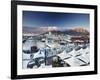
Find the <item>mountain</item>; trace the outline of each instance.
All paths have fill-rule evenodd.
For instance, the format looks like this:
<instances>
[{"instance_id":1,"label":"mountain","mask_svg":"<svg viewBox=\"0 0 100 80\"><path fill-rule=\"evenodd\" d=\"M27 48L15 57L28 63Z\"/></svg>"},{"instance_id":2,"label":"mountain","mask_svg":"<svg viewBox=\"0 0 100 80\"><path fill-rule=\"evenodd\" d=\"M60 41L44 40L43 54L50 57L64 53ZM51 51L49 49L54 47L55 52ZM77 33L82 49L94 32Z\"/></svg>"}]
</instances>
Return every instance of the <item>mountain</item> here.
<instances>
[{"instance_id":1,"label":"mountain","mask_svg":"<svg viewBox=\"0 0 100 80\"><path fill-rule=\"evenodd\" d=\"M85 30L87 29L81 28L76 28L74 29L73 30L73 31L86 34L89 34L89 31Z\"/></svg>"},{"instance_id":2,"label":"mountain","mask_svg":"<svg viewBox=\"0 0 100 80\"><path fill-rule=\"evenodd\" d=\"M34 27L23 27L23 33L29 33L40 34L48 31L46 30L48 29Z\"/></svg>"},{"instance_id":3,"label":"mountain","mask_svg":"<svg viewBox=\"0 0 100 80\"><path fill-rule=\"evenodd\" d=\"M51 31L57 31L58 29L58 28L54 26L55 27L38 27L40 28L34 27L23 27L23 33L30 33L39 34Z\"/></svg>"},{"instance_id":4,"label":"mountain","mask_svg":"<svg viewBox=\"0 0 100 80\"><path fill-rule=\"evenodd\" d=\"M49 32L52 32L54 34L66 34L76 36L85 35L89 35L89 31L83 28L79 28L69 29L61 30L57 28L59 27L54 27L56 26L52 27L38 27L40 28L34 27L23 27L23 33L28 33L41 34Z\"/></svg>"},{"instance_id":5,"label":"mountain","mask_svg":"<svg viewBox=\"0 0 100 80\"><path fill-rule=\"evenodd\" d=\"M68 29L61 31L62 30L54 31L50 31L54 34L65 34L75 36L88 35L89 35L89 31L85 30L87 29L80 28L76 28L74 29Z\"/></svg>"}]
</instances>

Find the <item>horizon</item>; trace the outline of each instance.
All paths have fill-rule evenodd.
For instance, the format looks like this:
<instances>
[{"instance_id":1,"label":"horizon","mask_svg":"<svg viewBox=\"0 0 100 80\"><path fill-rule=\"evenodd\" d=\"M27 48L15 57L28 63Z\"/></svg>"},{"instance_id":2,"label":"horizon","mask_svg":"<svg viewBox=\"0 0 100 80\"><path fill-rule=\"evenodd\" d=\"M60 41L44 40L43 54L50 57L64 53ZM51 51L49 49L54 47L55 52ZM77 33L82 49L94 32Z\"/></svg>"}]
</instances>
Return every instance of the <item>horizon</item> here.
<instances>
[{"instance_id":1,"label":"horizon","mask_svg":"<svg viewBox=\"0 0 100 80\"><path fill-rule=\"evenodd\" d=\"M25 27L22 28L25 29L23 28L27 28L40 29L51 29L49 28L56 30L62 31L67 30L80 29L84 29L88 31L89 32L91 31L84 27L76 27L72 28L68 27L62 27L62 30L61 27L54 26L42 27L29 27L25 26Z\"/></svg>"},{"instance_id":2,"label":"horizon","mask_svg":"<svg viewBox=\"0 0 100 80\"><path fill-rule=\"evenodd\" d=\"M89 14L77 13L68 13L54 12L46 12L32 11L23 11L23 22L22 20L23 24L23 27L28 26L26 27L34 28L38 27L36 28L43 27L56 27L62 30L67 29L80 28L80 27L85 29L89 31L90 23L90 19L89 21L90 17Z\"/></svg>"}]
</instances>

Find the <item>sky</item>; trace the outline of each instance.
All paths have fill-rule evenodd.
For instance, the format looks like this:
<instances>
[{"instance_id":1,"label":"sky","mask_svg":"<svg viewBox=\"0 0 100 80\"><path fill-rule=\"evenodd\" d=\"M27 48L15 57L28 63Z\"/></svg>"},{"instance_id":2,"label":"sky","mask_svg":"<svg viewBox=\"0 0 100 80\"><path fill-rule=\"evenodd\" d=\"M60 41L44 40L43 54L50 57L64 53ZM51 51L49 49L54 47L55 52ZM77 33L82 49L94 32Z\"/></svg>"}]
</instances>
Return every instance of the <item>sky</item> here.
<instances>
[{"instance_id":1,"label":"sky","mask_svg":"<svg viewBox=\"0 0 100 80\"><path fill-rule=\"evenodd\" d=\"M42 27L46 27L51 26L49 27L55 26L62 29L68 28L72 28L70 29L78 27L82 27L89 30L90 23L89 16L90 18L89 14L77 13L64 13L56 12L58 13L54 12L44 12L30 11L23 11L23 22L22 20L23 24L23 27L39 27L37 28Z\"/></svg>"}]
</instances>

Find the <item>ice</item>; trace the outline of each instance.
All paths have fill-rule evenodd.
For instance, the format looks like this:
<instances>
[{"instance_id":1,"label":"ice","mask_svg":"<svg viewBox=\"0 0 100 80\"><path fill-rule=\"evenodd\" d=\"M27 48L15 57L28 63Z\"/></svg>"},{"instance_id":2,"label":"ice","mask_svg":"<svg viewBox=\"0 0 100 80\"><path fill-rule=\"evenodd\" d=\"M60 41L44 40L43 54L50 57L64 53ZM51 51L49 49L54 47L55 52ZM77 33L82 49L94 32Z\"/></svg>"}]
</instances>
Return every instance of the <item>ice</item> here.
<instances>
[{"instance_id":1,"label":"ice","mask_svg":"<svg viewBox=\"0 0 100 80\"><path fill-rule=\"evenodd\" d=\"M35 59L36 58L43 57L44 59L45 56L43 52L40 53L40 49L37 53L33 53Z\"/></svg>"},{"instance_id":2,"label":"ice","mask_svg":"<svg viewBox=\"0 0 100 80\"><path fill-rule=\"evenodd\" d=\"M27 63L28 65L29 60L23 60L22 65L22 69L26 69L27 67Z\"/></svg>"},{"instance_id":3,"label":"ice","mask_svg":"<svg viewBox=\"0 0 100 80\"><path fill-rule=\"evenodd\" d=\"M35 37L31 37L27 39L25 43L23 43L23 50L27 50L31 51L31 47L35 45L36 47L37 45L38 50L39 51L34 53L30 52L28 55L28 53L24 53L23 51L22 56L23 62L22 60L23 69L27 69L27 65L32 59L33 61L34 62L29 64L33 64L38 57L39 60L38 61L42 62L39 67L35 66L37 65L33 66L33 68L52 68L52 63L48 65L45 64L45 57L46 57L48 58L46 59L51 58L55 56L59 56L61 60L70 65L71 66L76 66L89 65L90 61L90 49L88 44L87 44L85 49L83 44L81 44L77 46L73 43L69 43L64 45L60 45L60 43L54 42L56 43L50 42L48 44L48 41L45 41L37 40L37 42ZM33 57L31 58L30 56L32 55Z\"/></svg>"},{"instance_id":4,"label":"ice","mask_svg":"<svg viewBox=\"0 0 100 80\"><path fill-rule=\"evenodd\" d=\"M72 56L70 54L66 54L66 53L65 49L62 53L58 54L58 55L61 59L70 58Z\"/></svg>"},{"instance_id":5,"label":"ice","mask_svg":"<svg viewBox=\"0 0 100 80\"><path fill-rule=\"evenodd\" d=\"M22 56L23 54L23 59L30 59L30 54L27 54L23 53Z\"/></svg>"},{"instance_id":6,"label":"ice","mask_svg":"<svg viewBox=\"0 0 100 80\"><path fill-rule=\"evenodd\" d=\"M45 65L44 63L42 64L41 65L39 68L52 68L52 65Z\"/></svg>"},{"instance_id":7,"label":"ice","mask_svg":"<svg viewBox=\"0 0 100 80\"><path fill-rule=\"evenodd\" d=\"M76 51L75 49L68 53L66 53L66 51L65 50L61 54L58 54L58 55L61 59L63 59L66 63L70 64L71 66L80 66L80 65L85 65L85 64L88 64L90 62L89 55L88 54L89 54L89 48L83 49L82 48L80 50ZM87 53L88 53L88 54Z\"/></svg>"}]
</instances>

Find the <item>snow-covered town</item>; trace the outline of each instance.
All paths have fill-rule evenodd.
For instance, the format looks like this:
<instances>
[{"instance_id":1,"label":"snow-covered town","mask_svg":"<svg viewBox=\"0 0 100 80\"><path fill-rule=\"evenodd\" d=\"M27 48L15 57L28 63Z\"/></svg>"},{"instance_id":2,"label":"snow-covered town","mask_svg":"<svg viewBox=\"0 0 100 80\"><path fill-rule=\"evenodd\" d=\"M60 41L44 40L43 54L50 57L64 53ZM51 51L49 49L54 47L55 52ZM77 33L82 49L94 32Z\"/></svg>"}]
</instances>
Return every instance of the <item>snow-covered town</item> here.
<instances>
[{"instance_id":1,"label":"snow-covered town","mask_svg":"<svg viewBox=\"0 0 100 80\"><path fill-rule=\"evenodd\" d=\"M22 59L22 63L23 69L27 69L28 68L32 69L37 68L45 68L62 67L67 67L84 66L88 66L90 63L90 58L89 53L90 55L90 51L89 34L88 36L84 35L86 36L81 35L75 36L77 35L72 36L72 35L59 32L59 33L56 31L49 30L49 31L44 33L38 34L34 34L30 33L32 34L23 33L23 42Z\"/></svg>"}]
</instances>

